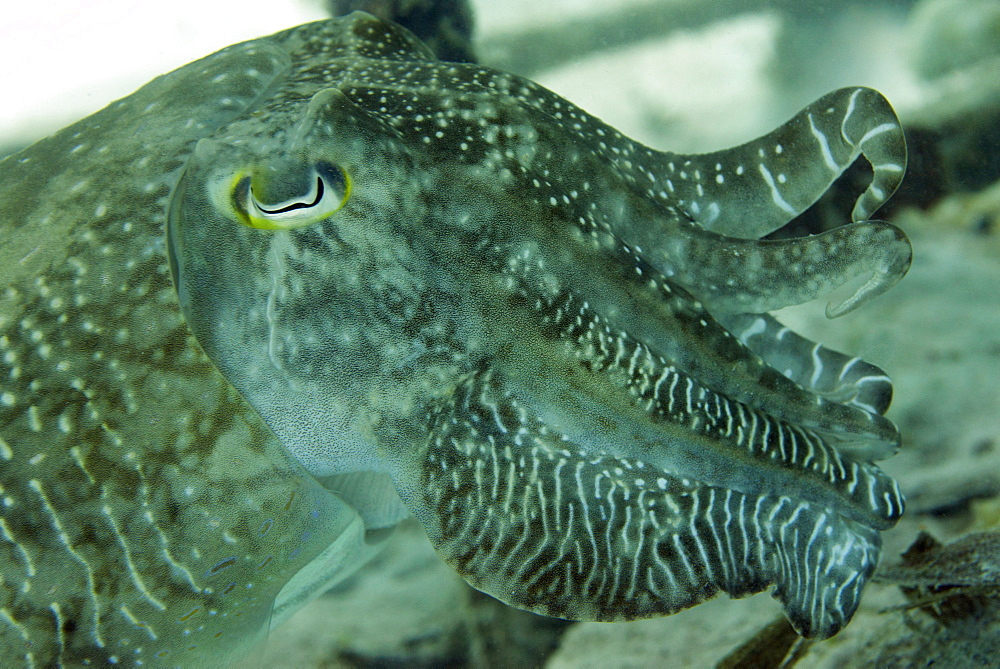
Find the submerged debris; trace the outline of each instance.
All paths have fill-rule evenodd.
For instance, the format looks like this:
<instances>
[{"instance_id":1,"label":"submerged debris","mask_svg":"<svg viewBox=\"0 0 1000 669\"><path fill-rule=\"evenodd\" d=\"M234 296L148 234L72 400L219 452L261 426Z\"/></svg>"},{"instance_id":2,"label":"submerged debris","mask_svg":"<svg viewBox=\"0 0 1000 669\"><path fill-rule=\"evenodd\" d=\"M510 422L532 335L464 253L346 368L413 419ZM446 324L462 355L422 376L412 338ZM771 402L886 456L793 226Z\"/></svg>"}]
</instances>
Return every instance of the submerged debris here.
<instances>
[{"instance_id":1,"label":"submerged debris","mask_svg":"<svg viewBox=\"0 0 1000 669\"><path fill-rule=\"evenodd\" d=\"M910 602L906 608L918 608L945 626L960 624L985 625L994 623L1000 610L1000 532L981 532L970 534L950 544L943 545L926 532L921 532L903 556L899 565L881 570L875 579L897 584Z\"/></svg>"},{"instance_id":2,"label":"submerged debris","mask_svg":"<svg viewBox=\"0 0 1000 669\"><path fill-rule=\"evenodd\" d=\"M788 669L796 665L809 649L813 642L798 635L794 629L784 617L777 617L754 635L727 655L716 665L716 669Z\"/></svg>"}]
</instances>

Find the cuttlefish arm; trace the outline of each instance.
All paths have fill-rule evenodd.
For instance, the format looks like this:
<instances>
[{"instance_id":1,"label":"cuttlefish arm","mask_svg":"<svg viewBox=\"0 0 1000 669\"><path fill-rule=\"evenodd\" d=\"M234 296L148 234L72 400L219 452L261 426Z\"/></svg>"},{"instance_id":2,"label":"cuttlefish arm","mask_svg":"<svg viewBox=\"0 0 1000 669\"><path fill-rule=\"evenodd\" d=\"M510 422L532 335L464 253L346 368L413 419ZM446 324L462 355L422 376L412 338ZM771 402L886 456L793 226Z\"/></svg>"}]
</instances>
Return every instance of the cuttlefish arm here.
<instances>
[{"instance_id":1,"label":"cuttlefish arm","mask_svg":"<svg viewBox=\"0 0 1000 669\"><path fill-rule=\"evenodd\" d=\"M653 348L670 363L717 392L833 439L854 457L867 460L887 457L900 447L898 429L881 414L891 394L891 386L877 368L822 347L817 354L809 348L816 345L783 329L774 319L762 317L763 329L741 321L734 314L718 313L692 298L686 289L661 276L633 249L606 235L597 237L594 248L584 243L569 272L546 267L569 293L564 311L575 307L582 318L599 317L610 331L604 336L612 341L621 329ZM550 241L540 233L535 238L549 254L562 246L558 238ZM884 385L858 389L866 376L883 378ZM527 282L545 284L524 262ZM613 253L594 250L603 245L620 247ZM820 366L805 364L818 355ZM860 401L845 401L853 395L860 395ZM539 372L540 378L549 378L549 374Z\"/></svg>"},{"instance_id":2,"label":"cuttlefish arm","mask_svg":"<svg viewBox=\"0 0 1000 669\"><path fill-rule=\"evenodd\" d=\"M818 99L772 132L742 145L706 154L661 154L658 163L658 184L687 211L699 226L724 236L751 239L760 238L779 228L804 211L824 194L837 177L862 154L869 162L874 172L871 184L857 199L852 214L852 221L865 221L895 192L904 175L907 159L905 139L899 122L889 102L877 90L856 87L840 89Z\"/></svg>"},{"instance_id":3,"label":"cuttlefish arm","mask_svg":"<svg viewBox=\"0 0 1000 669\"><path fill-rule=\"evenodd\" d=\"M408 458L397 484L408 506L422 522L438 552L471 584L517 607L564 618L607 621L636 619L677 612L724 591L737 598L772 586L790 621L802 635L824 638L848 622L879 557L878 529L891 526L902 512L902 498L894 482L878 468L835 447L819 434L832 428L868 442L872 453L899 441L894 429L869 409L816 397L796 382L807 370L797 369L790 379L760 363L740 337L728 333L681 288L673 288L627 247L603 253L600 235L582 243L572 263L547 263L563 245L554 238L564 226L546 226L505 265L509 280L492 282L506 298L490 301L488 324L497 340L516 332L518 345L502 346L427 412L425 444Z\"/></svg>"},{"instance_id":4,"label":"cuttlefish arm","mask_svg":"<svg viewBox=\"0 0 1000 669\"><path fill-rule=\"evenodd\" d=\"M847 225L810 237L771 241L751 240L723 236L689 225L687 235L676 235L664 240L647 254L652 265L688 289L711 310L718 313L760 313L806 302L831 292L859 276L870 276L853 294L836 304L828 303L826 315L831 318L844 315L888 290L907 274L912 258L912 248L905 234L895 226L881 221L867 221Z\"/></svg>"},{"instance_id":5,"label":"cuttlefish arm","mask_svg":"<svg viewBox=\"0 0 1000 669\"><path fill-rule=\"evenodd\" d=\"M709 394L689 413L675 410L691 397L689 379L641 388L646 373L657 379L656 360L648 357L633 371L638 406L628 413L645 413L644 434L666 439L671 447L620 437L638 427L634 422L588 440L599 443L581 444L561 431L557 421L540 417L531 393L490 370L471 375L431 417L419 483L406 495L438 551L472 585L515 606L551 616L602 621L630 620L673 613L725 592L738 598L772 586L793 626L804 636L824 638L836 633L855 612L862 589L877 564L880 542L875 529L899 509L868 509L866 500L869 490L898 503L898 492L888 477L867 464L850 461L816 439L758 415L753 429L726 443L705 421L715 409ZM766 446L773 429L782 433L781 455ZM670 436L679 425L698 426L679 441ZM819 471L794 460L805 457L825 464ZM744 459L756 462L752 476L741 472ZM838 480L835 493L825 488L831 478Z\"/></svg>"},{"instance_id":6,"label":"cuttlefish arm","mask_svg":"<svg viewBox=\"0 0 1000 669\"><path fill-rule=\"evenodd\" d=\"M803 388L829 400L857 407L871 414L884 414L889 407L892 397L892 386L889 377L882 369L857 357L848 356L823 346L796 333L768 314L719 314L715 317L725 329L731 333L774 368Z\"/></svg>"},{"instance_id":7,"label":"cuttlefish arm","mask_svg":"<svg viewBox=\"0 0 1000 669\"><path fill-rule=\"evenodd\" d=\"M826 308L830 318L847 313L892 287L908 270L913 252L903 232L888 223L866 220L897 189L906 167L906 145L899 122L885 98L870 88L838 90L814 102L787 123L764 137L731 149L702 155L652 154L644 169L654 176L654 187L676 215L635 221L620 233L626 241L644 248L647 259L659 270L688 289L715 312L759 313L809 301L863 275L870 277L851 297ZM872 163L874 174L872 182L856 201L851 224L813 237L766 242L756 239L780 227L811 205L860 154Z\"/></svg>"}]
</instances>

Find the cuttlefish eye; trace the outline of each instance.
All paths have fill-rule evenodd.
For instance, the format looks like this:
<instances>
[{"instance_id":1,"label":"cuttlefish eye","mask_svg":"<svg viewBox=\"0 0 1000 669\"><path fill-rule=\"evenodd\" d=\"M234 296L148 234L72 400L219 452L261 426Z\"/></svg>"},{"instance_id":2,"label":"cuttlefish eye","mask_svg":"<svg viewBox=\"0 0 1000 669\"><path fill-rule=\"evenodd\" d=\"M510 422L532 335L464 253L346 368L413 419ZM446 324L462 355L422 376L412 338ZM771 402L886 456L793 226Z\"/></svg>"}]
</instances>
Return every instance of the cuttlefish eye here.
<instances>
[{"instance_id":1,"label":"cuttlefish eye","mask_svg":"<svg viewBox=\"0 0 1000 669\"><path fill-rule=\"evenodd\" d=\"M345 171L323 160L311 165L277 164L237 174L232 183L231 202L241 222L249 227L271 230L293 229L317 223L342 208L350 196L351 182Z\"/></svg>"}]
</instances>

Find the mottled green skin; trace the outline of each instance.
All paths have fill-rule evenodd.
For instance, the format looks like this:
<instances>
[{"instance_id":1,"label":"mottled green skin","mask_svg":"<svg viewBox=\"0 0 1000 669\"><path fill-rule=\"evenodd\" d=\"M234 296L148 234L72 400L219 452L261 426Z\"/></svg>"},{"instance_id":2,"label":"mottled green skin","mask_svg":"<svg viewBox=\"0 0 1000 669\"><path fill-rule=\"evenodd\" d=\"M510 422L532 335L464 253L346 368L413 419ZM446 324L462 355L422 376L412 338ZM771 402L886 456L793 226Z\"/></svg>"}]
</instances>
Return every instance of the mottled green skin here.
<instances>
[{"instance_id":1,"label":"mottled green skin","mask_svg":"<svg viewBox=\"0 0 1000 669\"><path fill-rule=\"evenodd\" d=\"M909 266L909 244L895 227L865 220L897 186L906 162L901 130L885 100L870 89L837 90L765 138L718 154L683 156L647 150L530 81L468 65L440 63L407 32L359 13L235 46L160 78L128 98L0 163L0 261L12 270L0 307L0 457L2 461L0 647L9 662L159 661L182 664L236 657L264 631L276 596L275 619L361 562L407 507L423 522L440 553L471 583L517 606L568 618L618 620L671 613L722 591L738 596L773 586L795 626L806 635L828 637L848 622L879 555L878 531L892 525L903 509L896 485L869 461L893 453L899 436L883 414L892 391L881 370L802 340L762 312L812 298L861 273L873 277L836 315L887 289ZM876 166L873 184L858 200L851 224L815 239L768 243L756 240L803 209L861 152ZM274 231L248 228L238 210L249 201L241 175L254 175L252 196L274 211L298 196L304 225ZM345 175L352 188L342 209L316 220L311 192L331 174Z\"/></svg>"},{"instance_id":2,"label":"mottled green skin","mask_svg":"<svg viewBox=\"0 0 1000 669\"><path fill-rule=\"evenodd\" d=\"M277 594L293 575L339 538L345 554L362 547L363 525L352 510L309 478L197 347L179 313L163 247L165 204L194 141L241 113L289 64L285 52L266 45L233 47L158 79L129 97L0 162L0 504L0 659L3 666L130 662L189 665L238 657L266 632ZM255 78L241 73L251 66L260 72Z\"/></svg>"}]
</instances>

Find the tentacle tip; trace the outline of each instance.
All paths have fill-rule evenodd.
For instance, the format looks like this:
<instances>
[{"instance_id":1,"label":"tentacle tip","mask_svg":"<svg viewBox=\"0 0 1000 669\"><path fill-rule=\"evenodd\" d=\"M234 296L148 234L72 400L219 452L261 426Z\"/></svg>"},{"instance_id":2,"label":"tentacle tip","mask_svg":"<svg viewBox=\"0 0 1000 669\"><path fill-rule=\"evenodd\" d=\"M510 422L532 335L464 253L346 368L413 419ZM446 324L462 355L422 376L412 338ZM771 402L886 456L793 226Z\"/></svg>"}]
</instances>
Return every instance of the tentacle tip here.
<instances>
[{"instance_id":1,"label":"tentacle tip","mask_svg":"<svg viewBox=\"0 0 1000 669\"><path fill-rule=\"evenodd\" d=\"M825 306L825 314L826 318L831 320L842 316L857 308L860 304L859 303L849 304L853 298L849 298L838 304L831 301Z\"/></svg>"},{"instance_id":2,"label":"tentacle tip","mask_svg":"<svg viewBox=\"0 0 1000 669\"><path fill-rule=\"evenodd\" d=\"M869 279L850 296L838 304L828 303L825 311L827 318L834 319L849 313L890 289L905 276L909 269L912 258L912 248L908 239L899 228L883 222L871 221L870 223L881 227L892 236L886 245L874 240L869 240L880 250L884 252L884 259Z\"/></svg>"},{"instance_id":3,"label":"tentacle tip","mask_svg":"<svg viewBox=\"0 0 1000 669\"><path fill-rule=\"evenodd\" d=\"M903 274L876 271L868 281L853 294L838 304L831 301L825 308L825 314L828 319L838 318L851 312L870 301L890 288L902 278Z\"/></svg>"}]
</instances>

